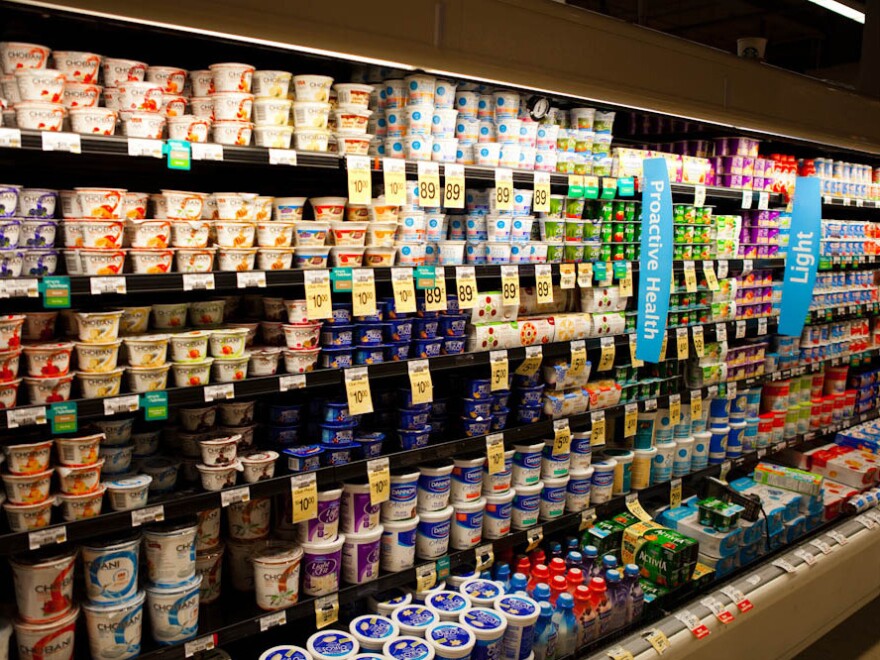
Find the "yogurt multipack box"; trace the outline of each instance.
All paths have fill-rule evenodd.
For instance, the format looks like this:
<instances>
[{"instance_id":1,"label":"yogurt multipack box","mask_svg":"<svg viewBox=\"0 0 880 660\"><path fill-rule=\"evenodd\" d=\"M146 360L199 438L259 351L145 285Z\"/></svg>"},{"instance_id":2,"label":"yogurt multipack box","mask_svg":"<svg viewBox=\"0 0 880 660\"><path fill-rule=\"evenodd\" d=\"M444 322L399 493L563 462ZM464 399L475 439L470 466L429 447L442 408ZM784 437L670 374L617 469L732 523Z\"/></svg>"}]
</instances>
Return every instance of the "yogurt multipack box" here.
<instances>
[{"instance_id":1,"label":"yogurt multipack box","mask_svg":"<svg viewBox=\"0 0 880 660\"><path fill-rule=\"evenodd\" d=\"M738 526L733 526L728 532L721 532L710 526L701 524L699 511L688 506L680 506L673 509L667 509L658 518L658 522L671 529L686 535L699 543L700 553L715 558L735 557L743 540L743 529Z\"/></svg>"},{"instance_id":2,"label":"yogurt multipack box","mask_svg":"<svg viewBox=\"0 0 880 660\"><path fill-rule=\"evenodd\" d=\"M842 511L843 504L850 498L858 494L859 490L845 484L826 478L823 485L823 496L824 518L827 522L839 516Z\"/></svg>"},{"instance_id":3,"label":"yogurt multipack box","mask_svg":"<svg viewBox=\"0 0 880 660\"><path fill-rule=\"evenodd\" d=\"M880 456L850 447L835 445L817 452L811 456L812 470L816 473L844 484L860 489L865 489L876 483L880 472Z\"/></svg>"},{"instance_id":4,"label":"yogurt multipack box","mask_svg":"<svg viewBox=\"0 0 880 660\"><path fill-rule=\"evenodd\" d=\"M682 533L665 527L657 523L641 521L624 528L621 552L621 561L625 564L634 563L640 566L641 576L665 586L674 587L682 585L690 580L697 562L699 550L699 542Z\"/></svg>"}]
</instances>

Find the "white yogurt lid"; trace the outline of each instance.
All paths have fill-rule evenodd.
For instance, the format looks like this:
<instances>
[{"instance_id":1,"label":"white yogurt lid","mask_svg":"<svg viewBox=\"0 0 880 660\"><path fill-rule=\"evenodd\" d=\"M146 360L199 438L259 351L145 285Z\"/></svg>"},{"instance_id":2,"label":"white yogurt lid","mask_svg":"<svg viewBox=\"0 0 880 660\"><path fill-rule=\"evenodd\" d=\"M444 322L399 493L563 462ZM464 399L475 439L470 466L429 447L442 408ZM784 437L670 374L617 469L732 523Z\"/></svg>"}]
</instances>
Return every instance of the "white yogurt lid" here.
<instances>
[{"instance_id":1,"label":"white yogurt lid","mask_svg":"<svg viewBox=\"0 0 880 660\"><path fill-rule=\"evenodd\" d=\"M392 613L391 619L399 625L401 631L407 633L422 633L431 625L440 621L439 612L430 607L422 605L404 605L395 609Z\"/></svg>"},{"instance_id":2,"label":"white yogurt lid","mask_svg":"<svg viewBox=\"0 0 880 660\"><path fill-rule=\"evenodd\" d=\"M291 645L281 645L265 650L258 660L313 660L311 655L304 649L300 647Z\"/></svg>"},{"instance_id":3,"label":"white yogurt lid","mask_svg":"<svg viewBox=\"0 0 880 660\"><path fill-rule=\"evenodd\" d=\"M365 645L370 645L370 648L377 648L376 644L385 642L395 638L400 635L400 628L396 622L387 617L379 615L364 615L358 617L351 621L349 628L351 633L360 644Z\"/></svg>"},{"instance_id":4,"label":"white yogurt lid","mask_svg":"<svg viewBox=\"0 0 880 660\"><path fill-rule=\"evenodd\" d=\"M308 651L313 655L316 660L322 660L347 659L353 657L359 650L359 643L354 637L345 632L337 630L328 630L315 633L308 639L307 644Z\"/></svg>"},{"instance_id":5,"label":"white yogurt lid","mask_svg":"<svg viewBox=\"0 0 880 660\"><path fill-rule=\"evenodd\" d=\"M435 653L431 645L419 637L405 636L390 641L386 643L383 649L383 654L385 658L391 658L394 660L433 660Z\"/></svg>"},{"instance_id":6,"label":"white yogurt lid","mask_svg":"<svg viewBox=\"0 0 880 660\"><path fill-rule=\"evenodd\" d=\"M137 489L149 486L152 481L152 477L148 475L134 475L129 477L118 479L111 481L104 482L109 489Z\"/></svg>"}]
</instances>

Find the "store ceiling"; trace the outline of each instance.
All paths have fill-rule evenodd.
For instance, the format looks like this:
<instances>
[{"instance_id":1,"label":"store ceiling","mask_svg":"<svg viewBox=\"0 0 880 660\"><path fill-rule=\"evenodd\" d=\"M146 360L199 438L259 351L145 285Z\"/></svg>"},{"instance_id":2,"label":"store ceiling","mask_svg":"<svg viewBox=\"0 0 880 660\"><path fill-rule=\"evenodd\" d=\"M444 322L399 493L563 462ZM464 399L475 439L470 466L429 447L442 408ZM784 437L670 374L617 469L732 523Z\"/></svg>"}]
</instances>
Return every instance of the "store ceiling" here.
<instances>
[{"instance_id":1,"label":"store ceiling","mask_svg":"<svg viewBox=\"0 0 880 660\"><path fill-rule=\"evenodd\" d=\"M768 39L766 61L776 66L853 87L858 75L858 65L861 55L862 25L805 0L567 0L567 4L594 11L716 48L735 53L737 37L763 37Z\"/></svg>"}]
</instances>

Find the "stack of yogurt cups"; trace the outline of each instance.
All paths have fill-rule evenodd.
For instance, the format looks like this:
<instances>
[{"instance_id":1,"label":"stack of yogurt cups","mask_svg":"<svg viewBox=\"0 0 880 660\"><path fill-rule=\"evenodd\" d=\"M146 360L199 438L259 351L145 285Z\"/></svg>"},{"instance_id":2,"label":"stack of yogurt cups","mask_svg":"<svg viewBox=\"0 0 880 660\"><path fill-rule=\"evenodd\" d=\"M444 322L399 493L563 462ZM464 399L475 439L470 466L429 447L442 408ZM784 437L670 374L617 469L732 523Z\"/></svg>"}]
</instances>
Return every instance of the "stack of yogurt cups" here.
<instances>
[{"instance_id":1,"label":"stack of yogurt cups","mask_svg":"<svg viewBox=\"0 0 880 660\"><path fill-rule=\"evenodd\" d=\"M286 149L290 148L293 132L290 120L292 103L288 96L293 73L287 71L261 70L253 73L252 91L254 95L253 106L254 138L255 144L262 147Z\"/></svg>"},{"instance_id":2,"label":"stack of yogurt cups","mask_svg":"<svg viewBox=\"0 0 880 660\"><path fill-rule=\"evenodd\" d=\"M447 234L449 218L440 208L426 208L418 205L418 186L410 186L407 191L407 204L399 209L394 245L397 250L397 263L404 265L426 265L438 263L440 247Z\"/></svg>"}]
</instances>

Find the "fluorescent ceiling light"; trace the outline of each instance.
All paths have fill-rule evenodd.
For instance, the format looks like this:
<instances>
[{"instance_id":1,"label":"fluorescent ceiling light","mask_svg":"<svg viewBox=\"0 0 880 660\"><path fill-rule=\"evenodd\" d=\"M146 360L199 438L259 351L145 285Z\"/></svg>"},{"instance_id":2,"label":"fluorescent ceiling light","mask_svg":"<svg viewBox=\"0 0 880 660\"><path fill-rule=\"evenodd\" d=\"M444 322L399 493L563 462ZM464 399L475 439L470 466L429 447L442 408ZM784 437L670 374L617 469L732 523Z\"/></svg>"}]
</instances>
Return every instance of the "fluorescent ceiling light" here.
<instances>
[{"instance_id":1,"label":"fluorescent ceiling light","mask_svg":"<svg viewBox=\"0 0 880 660\"><path fill-rule=\"evenodd\" d=\"M836 0L808 0L811 2L824 8L862 24L865 24L865 12L854 8L843 2Z\"/></svg>"}]
</instances>

